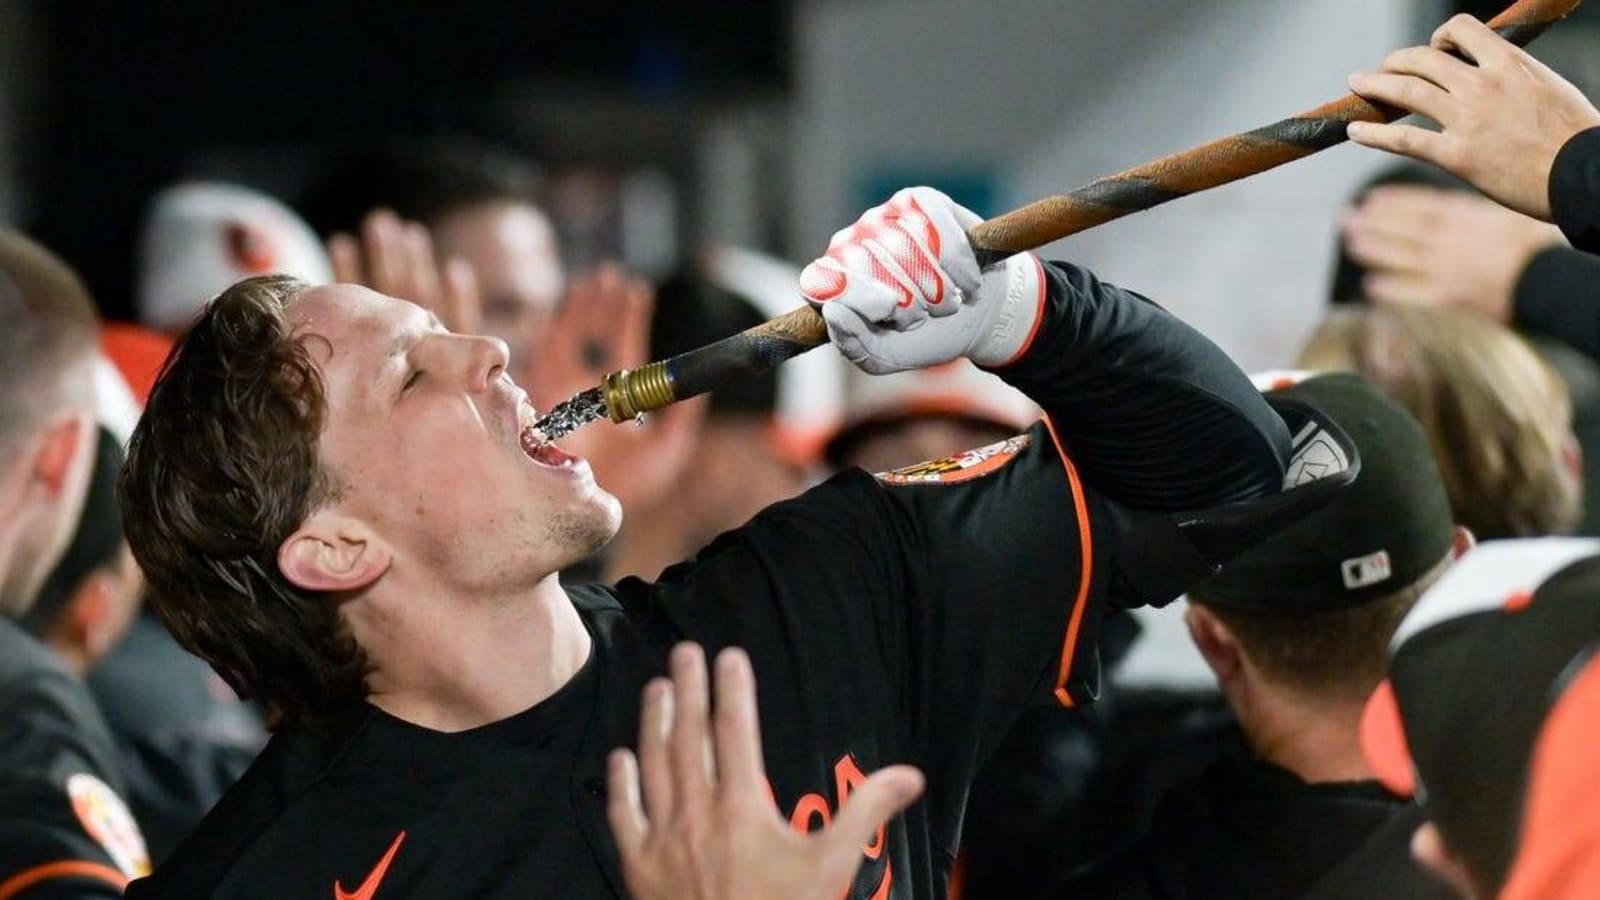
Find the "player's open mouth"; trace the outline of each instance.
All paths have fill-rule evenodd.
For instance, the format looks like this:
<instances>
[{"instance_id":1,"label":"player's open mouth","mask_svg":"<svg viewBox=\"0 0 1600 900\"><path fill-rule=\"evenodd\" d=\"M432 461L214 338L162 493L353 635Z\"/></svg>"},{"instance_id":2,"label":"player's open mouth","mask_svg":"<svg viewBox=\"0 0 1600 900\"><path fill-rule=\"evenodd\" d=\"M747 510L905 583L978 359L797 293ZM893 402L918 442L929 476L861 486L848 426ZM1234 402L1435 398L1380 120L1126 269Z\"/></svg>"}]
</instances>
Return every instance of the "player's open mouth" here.
<instances>
[{"instance_id":1,"label":"player's open mouth","mask_svg":"<svg viewBox=\"0 0 1600 900\"><path fill-rule=\"evenodd\" d=\"M553 468L567 468L573 466L579 458L563 451L540 433L535 424L539 418L537 412L529 403L523 402L518 405L519 435L520 446L524 454L536 463Z\"/></svg>"}]
</instances>

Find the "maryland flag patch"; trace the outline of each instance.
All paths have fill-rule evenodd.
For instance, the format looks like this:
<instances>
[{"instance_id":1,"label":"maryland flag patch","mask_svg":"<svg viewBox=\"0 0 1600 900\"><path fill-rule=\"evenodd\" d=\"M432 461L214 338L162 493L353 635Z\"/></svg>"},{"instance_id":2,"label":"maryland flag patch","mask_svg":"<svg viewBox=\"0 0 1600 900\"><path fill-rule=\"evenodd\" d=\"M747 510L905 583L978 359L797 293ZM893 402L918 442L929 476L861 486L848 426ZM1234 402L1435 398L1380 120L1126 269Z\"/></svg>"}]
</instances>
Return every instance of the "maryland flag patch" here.
<instances>
[{"instance_id":1,"label":"maryland flag patch","mask_svg":"<svg viewBox=\"0 0 1600 900\"><path fill-rule=\"evenodd\" d=\"M891 485L946 485L962 483L989 475L1002 469L1031 444L1031 437L1025 433L993 444L951 456L877 474L878 481Z\"/></svg>"}]
</instances>

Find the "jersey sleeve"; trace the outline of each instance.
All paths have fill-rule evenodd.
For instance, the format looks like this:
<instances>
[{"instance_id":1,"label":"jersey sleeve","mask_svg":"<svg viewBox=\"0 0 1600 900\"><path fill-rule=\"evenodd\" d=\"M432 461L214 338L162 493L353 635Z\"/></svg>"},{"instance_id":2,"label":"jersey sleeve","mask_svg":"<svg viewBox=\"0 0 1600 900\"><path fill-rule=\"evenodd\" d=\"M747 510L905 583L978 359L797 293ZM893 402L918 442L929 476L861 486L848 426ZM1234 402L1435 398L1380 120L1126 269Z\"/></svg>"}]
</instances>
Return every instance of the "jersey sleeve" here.
<instances>
[{"instance_id":1,"label":"jersey sleeve","mask_svg":"<svg viewBox=\"0 0 1600 900\"><path fill-rule=\"evenodd\" d=\"M1549 200L1554 221L1562 230L1574 247L1590 253L1600 253L1600 127L1593 127L1578 133L1568 140L1558 153L1552 167L1549 184Z\"/></svg>"},{"instance_id":2,"label":"jersey sleeve","mask_svg":"<svg viewBox=\"0 0 1600 900\"><path fill-rule=\"evenodd\" d=\"M108 857L104 848L88 837L73 819L71 812L52 814L47 807L36 807L29 815L0 818L0 900L39 900L43 898L98 898L121 897L130 877Z\"/></svg>"},{"instance_id":3,"label":"jersey sleeve","mask_svg":"<svg viewBox=\"0 0 1600 900\"><path fill-rule=\"evenodd\" d=\"M1041 406L1086 481L1107 497L1136 509L1185 510L1245 500L1280 490L1290 452L1289 430L1239 368L1215 344L1147 298L1100 280L1084 268L1060 262L1043 264L1045 279L1038 327L1017 362L994 371Z\"/></svg>"},{"instance_id":4,"label":"jersey sleeve","mask_svg":"<svg viewBox=\"0 0 1600 900\"><path fill-rule=\"evenodd\" d=\"M1520 329L1561 341L1594 359L1600 359L1600 257L1562 246L1546 248L1531 259L1518 279L1513 296L1513 324Z\"/></svg>"},{"instance_id":5,"label":"jersey sleeve","mask_svg":"<svg viewBox=\"0 0 1600 900\"><path fill-rule=\"evenodd\" d=\"M148 872L149 861L140 832L128 808L110 782L117 782L116 773L106 771L103 748L93 747L98 730L78 719L84 713L82 687L62 672L33 672L25 685L0 697L0 720L8 723L8 735L0 754L0 898L119 897L130 877Z\"/></svg>"}]
</instances>

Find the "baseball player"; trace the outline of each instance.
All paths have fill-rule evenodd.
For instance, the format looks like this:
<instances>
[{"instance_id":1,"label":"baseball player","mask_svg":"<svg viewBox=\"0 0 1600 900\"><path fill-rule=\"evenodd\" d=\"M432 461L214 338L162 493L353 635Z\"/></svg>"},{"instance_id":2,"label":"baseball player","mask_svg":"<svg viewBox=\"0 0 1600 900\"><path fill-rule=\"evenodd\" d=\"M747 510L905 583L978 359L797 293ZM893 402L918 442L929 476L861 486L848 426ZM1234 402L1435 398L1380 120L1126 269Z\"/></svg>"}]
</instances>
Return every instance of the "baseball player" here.
<instances>
[{"instance_id":1,"label":"baseball player","mask_svg":"<svg viewBox=\"0 0 1600 900\"><path fill-rule=\"evenodd\" d=\"M64 553L83 505L95 451L94 408L95 329L92 304L75 274L47 251L14 232L0 231L0 396L0 899L59 900L117 897L129 878L149 871L142 837L121 797L123 782L112 738L79 677L50 650L20 627L48 576Z\"/></svg>"},{"instance_id":2,"label":"baseball player","mask_svg":"<svg viewBox=\"0 0 1600 900\"><path fill-rule=\"evenodd\" d=\"M1009 896L1114 900L1149 898L1425 898L1449 896L1409 859L1410 836L1420 822L1409 793L1388 790L1375 779L1362 756L1358 727L1364 703L1386 672L1388 639L1417 600L1473 542L1470 532L1454 524L1449 499L1423 428L1402 408L1355 374L1284 373L1268 384L1276 395L1300 398L1346 423L1362 454L1362 477L1335 501L1234 559L1222 572L1188 591L1187 629L1234 714L1242 746L1164 792L1143 835L1078 871L1064 872L1048 890L1036 888L1050 859L1031 864L1032 885L1017 872Z\"/></svg>"},{"instance_id":3,"label":"baseball player","mask_svg":"<svg viewBox=\"0 0 1600 900\"><path fill-rule=\"evenodd\" d=\"M577 458L540 441L498 340L448 333L418 307L351 285L310 287L282 277L246 280L215 299L180 345L133 438L121 488L129 539L152 587L152 601L181 641L270 711L278 731L259 759L166 865L128 890L136 898L303 896L391 900L413 897L617 897L627 888L606 820L608 753L635 742L640 687L665 671L675 642L745 647L758 678L770 799L798 832L823 827L880 766L909 761L926 773L927 795L868 840L844 897L942 897L959 838L966 785L1026 704L1085 704L1097 689L1094 635L1109 609L1168 600L1228 557L1334 495L1357 471L1355 449L1337 428L1303 405L1270 406L1217 347L1149 301L1074 267L1020 255L985 275L963 235L978 219L935 190L905 190L841 233L801 280L843 354L871 373L937 365L963 356L998 373L1045 409L1045 420L1001 443L874 476L855 469L767 510L653 581L563 587L555 575L614 534L621 510ZM672 670L687 678L693 663L679 654Z\"/></svg>"}]
</instances>

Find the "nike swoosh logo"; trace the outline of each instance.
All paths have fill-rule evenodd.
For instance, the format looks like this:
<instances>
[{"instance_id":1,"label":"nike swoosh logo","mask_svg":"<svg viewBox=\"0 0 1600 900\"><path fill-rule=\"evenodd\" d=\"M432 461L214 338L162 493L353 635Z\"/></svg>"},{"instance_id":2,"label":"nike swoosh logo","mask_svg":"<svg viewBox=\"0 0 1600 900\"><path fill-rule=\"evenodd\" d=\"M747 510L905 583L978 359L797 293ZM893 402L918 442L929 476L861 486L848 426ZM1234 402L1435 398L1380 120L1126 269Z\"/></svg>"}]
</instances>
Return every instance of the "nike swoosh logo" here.
<instances>
[{"instance_id":1,"label":"nike swoosh logo","mask_svg":"<svg viewBox=\"0 0 1600 900\"><path fill-rule=\"evenodd\" d=\"M401 830L383 857L371 871L357 890L353 892L345 891L337 878L334 886L334 900L372 900L385 876L390 865L406 836L406 832Z\"/></svg>"}]
</instances>

